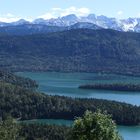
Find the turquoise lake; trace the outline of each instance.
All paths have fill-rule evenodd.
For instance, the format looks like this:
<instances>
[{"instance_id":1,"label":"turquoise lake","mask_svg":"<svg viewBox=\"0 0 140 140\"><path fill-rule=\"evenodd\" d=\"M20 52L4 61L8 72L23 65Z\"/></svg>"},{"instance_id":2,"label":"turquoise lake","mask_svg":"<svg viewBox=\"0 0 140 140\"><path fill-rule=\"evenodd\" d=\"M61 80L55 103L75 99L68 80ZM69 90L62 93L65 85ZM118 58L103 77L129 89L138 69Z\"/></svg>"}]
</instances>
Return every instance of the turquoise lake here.
<instances>
[{"instance_id":1,"label":"turquoise lake","mask_svg":"<svg viewBox=\"0 0 140 140\"><path fill-rule=\"evenodd\" d=\"M18 72L17 75L28 77L32 79L36 80L39 85L39 86L38 90L45 93L50 95L54 95L67 96L75 98L75 97L82 98L94 98L112 100L124 102L129 103L135 105L140 105L140 92L122 92L118 91L94 90L90 90L78 89L79 85L85 84L96 83L124 83L135 83L140 84L140 77L125 76L121 75L110 74L106 74L86 73L69 73L49 72ZM131 127L125 126L118 126L118 130L125 140L139 140L140 138L140 126L135 126ZM63 125L69 125L73 122L66 120L31 120L36 122L41 121L42 121L46 123L58 124Z\"/></svg>"},{"instance_id":2,"label":"turquoise lake","mask_svg":"<svg viewBox=\"0 0 140 140\"><path fill-rule=\"evenodd\" d=\"M113 83L119 82L124 83L139 83L140 85L140 77L136 77L117 75L109 75L105 74L101 75L102 74L86 73L64 73L50 72L44 73L22 72L18 72L17 74L25 77L29 77L32 79L36 80L39 85L39 91L52 95L56 95L73 97L73 98L77 97L84 98L94 98L103 99L114 100L128 103L136 105L140 105L140 92L122 92L118 91L94 90L90 90L78 89L79 85L85 84L96 83Z\"/></svg>"}]
</instances>

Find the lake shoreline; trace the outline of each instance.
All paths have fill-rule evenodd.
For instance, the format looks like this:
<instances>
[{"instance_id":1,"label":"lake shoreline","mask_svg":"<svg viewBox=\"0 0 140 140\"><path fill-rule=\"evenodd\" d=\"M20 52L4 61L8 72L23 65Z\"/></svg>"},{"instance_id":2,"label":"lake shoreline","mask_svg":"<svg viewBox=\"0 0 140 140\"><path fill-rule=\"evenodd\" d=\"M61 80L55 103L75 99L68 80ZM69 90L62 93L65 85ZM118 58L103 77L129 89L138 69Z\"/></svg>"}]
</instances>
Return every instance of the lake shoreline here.
<instances>
[{"instance_id":1,"label":"lake shoreline","mask_svg":"<svg viewBox=\"0 0 140 140\"><path fill-rule=\"evenodd\" d=\"M109 81L109 82L120 81L132 82L140 83L140 78L138 77L126 76L118 75L114 75L108 74L103 74L106 76L102 78L102 74L88 73L69 73L51 72L21 72L16 74L24 77L28 77L34 80L39 84L39 88L38 90L42 92L48 93L53 96L53 95L66 96L73 98L87 98L85 97L92 98L112 100L123 102L127 102L127 103L135 105L140 106L140 94L136 92L124 92L110 91L106 91L104 90L100 91L86 90L78 89L78 86L84 84L88 84L99 77L100 76L99 80L104 82ZM140 129L139 125L127 126L123 126L119 125L119 131L125 140L128 140L139 139L140 135ZM107 77L107 81L105 79Z\"/></svg>"}]
</instances>

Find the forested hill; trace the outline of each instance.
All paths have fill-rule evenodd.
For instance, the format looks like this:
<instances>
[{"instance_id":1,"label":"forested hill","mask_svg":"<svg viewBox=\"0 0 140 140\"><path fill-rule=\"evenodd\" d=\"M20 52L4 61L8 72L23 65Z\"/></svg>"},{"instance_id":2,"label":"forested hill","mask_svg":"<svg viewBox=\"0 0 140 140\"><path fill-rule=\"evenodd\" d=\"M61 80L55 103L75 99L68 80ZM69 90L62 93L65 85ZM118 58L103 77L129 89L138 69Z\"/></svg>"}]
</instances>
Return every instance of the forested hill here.
<instances>
[{"instance_id":1,"label":"forested hill","mask_svg":"<svg viewBox=\"0 0 140 140\"><path fill-rule=\"evenodd\" d=\"M140 107L125 103L110 101L99 99L74 99L67 97L56 96L52 96L36 92L36 90L32 90L35 86L35 81L33 81L27 78L25 79L23 78L7 72L0 72L0 118L3 119L7 118L9 116L20 119L20 120L39 119L67 119L72 120L76 117L82 116L85 111L88 110L95 112L99 109L102 111L107 111L107 113L111 114L113 119L114 120L115 120L117 124L126 125L136 125L140 124Z\"/></svg>"},{"instance_id":2,"label":"forested hill","mask_svg":"<svg viewBox=\"0 0 140 140\"><path fill-rule=\"evenodd\" d=\"M140 124L140 107L134 106L129 104L112 101L110 101L99 99L73 99L68 97L52 96L47 95L39 93L17 86L10 84L3 83L2 85L0 82L0 118L5 118L10 115L15 118L22 119L20 120L33 119L67 119L72 120L76 117L82 116L85 111L88 110L95 112L99 109L103 111L107 111L107 113L111 114L113 119L117 124L126 125L136 125Z\"/></svg>"},{"instance_id":3,"label":"forested hill","mask_svg":"<svg viewBox=\"0 0 140 140\"><path fill-rule=\"evenodd\" d=\"M19 76L17 76L7 71L0 70L0 84L2 84L2 85L6 83L21 87L25 88L26 89L33 89L38 87L37 83L35 83L37 82L28 78L24 78Z\"/></svg>"},{"instance_id":4,"label":"forested hill","mask_svg":"<svg viewBox=\"0 0 140 140\"><path fill-rule=\"evenodd\" d=\"M94 72L98 71L107 72L132 73L140 73L140 34L136 33L127 33L110 30L98 30L80 29L72 30L54 33L46 34L40 34L24 36L12 36L0 35L0 66L4 68L9 68L15 71L22 71L24 70L29 71L33 70L36 71L40 70L41 71L77 71Z\"/></svg>"}]
</instances>

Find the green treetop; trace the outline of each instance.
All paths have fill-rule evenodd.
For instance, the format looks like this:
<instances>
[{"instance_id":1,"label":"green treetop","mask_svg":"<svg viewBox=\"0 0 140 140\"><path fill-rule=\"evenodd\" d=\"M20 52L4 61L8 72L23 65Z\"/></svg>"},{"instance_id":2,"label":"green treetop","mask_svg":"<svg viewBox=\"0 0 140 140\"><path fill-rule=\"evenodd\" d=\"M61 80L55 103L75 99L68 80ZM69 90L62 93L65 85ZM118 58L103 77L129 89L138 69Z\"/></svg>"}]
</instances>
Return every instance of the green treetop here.
<instances>
[{"instance_id":1,"label":"green treetop","mask_svg":"<svg viewBox=\"0 0 140 140\"><path fill-rule=\"evenodd\" d=\"M8 118L5 120L1 120L0 123L0 140L17 140L18 136L18 128L16 122L15 123L13 119L9 117L10 118Z\"/></svg>"},{"instance_id":2,"label":"green treetop","mask_svg":"<svg viewBox=\"0 0 140 140\"><path fill-rule=\"evenodd\" d=\"M94 113L90 112L91 111L86 111L83 117L77 118L74 123L72 130L72 139L75 140L122 140L122 139L119 135L115 124L111 118L111 116L104 113L103 114L99 111L98 111Z\"/></svg>"}]
</instances>

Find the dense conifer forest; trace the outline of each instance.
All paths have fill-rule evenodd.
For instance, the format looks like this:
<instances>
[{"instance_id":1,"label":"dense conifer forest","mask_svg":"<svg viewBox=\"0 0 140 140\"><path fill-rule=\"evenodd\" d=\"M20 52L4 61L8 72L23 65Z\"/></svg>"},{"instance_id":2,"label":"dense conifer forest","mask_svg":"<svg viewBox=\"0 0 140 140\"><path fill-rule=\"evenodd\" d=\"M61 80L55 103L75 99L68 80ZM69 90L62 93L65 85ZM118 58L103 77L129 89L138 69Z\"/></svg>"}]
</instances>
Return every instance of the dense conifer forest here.
<instances>
[{"instance_id":1,"label":"dense conifer forest","mask_svg":"<svg viewBox=\"0 0 140 140\"><path fill-rule=\"evenodd\" d=\"M16 36L12 35L12 36L0 34L0 67L2 68L9 69L13 71L51 71L72 72L104 72L115 73L130 74L139 75L140 69L140 54L139 56L140 47L139 49L140 43L140 34L136 33L113 31L115 30L108 30L102 29L98 30L81 29L72 30L52 33L44 34L37 34L20 36Z\"/></svg>"},{"instance_id":2,"label":"dense conifer forest","mask_svg":"<svg viewBox=\"0 0 140 140\"><path fill-rule=\"evenodd\" d=\"M97 90L95 89L100 90L107 90L122 91L126 91L130 92L131 91L135 92L140 91L140 84L136 84L128 83L129 84L123 83L114 83L112 84L92 84L80 85L79 88L84 89L93 89Z\"/></svg>"},{"instance_id":3,"label":"dense conifer forest","mask_svg":"<svg viewBox=\"0 0 140 140\"><path fill-rule=\"evenodd\" d=\"M38 87L38 84L36 83L37 82L28 78L25 78L15 75L12 73L8 71L6 71L0 70L0 82L3 83L9 83L13 85L18 86L29 89L34 89Z\"/></svg>"},{"instance_id":4,"label":"dense conifer forest","mask_svg":"<svg viewBox=\"0 0 140 140\"><path fill-rule=\"evenodd\" d=\"M56 96L52 96L41 93L36 92L36 90L32 90L24 87L19 84L15 85L11 81L8 83L4 82L0 82L0 117L4 118L8 115L21 120L36 119L45 119L49 118L58 119L67 119L72 120L76 117L82 116L83 114L86 110L90 110L94 112L99 109L103 111L107 111L108 113L112 115L113 120L115 120L117 124L126 125L136 125L140 123L140 107L134 106L129 104L112 101L103 100L99 99L79 99L77 98L75 99L67 97ZM32 80L27 79L28 82L23 78L23 83L27 83L30 81L31 83L27 85L32 85ZM20 77L14 76L18 79ZM21 80L22 82L22 77Z\"/></svg>"}]
</instances>

